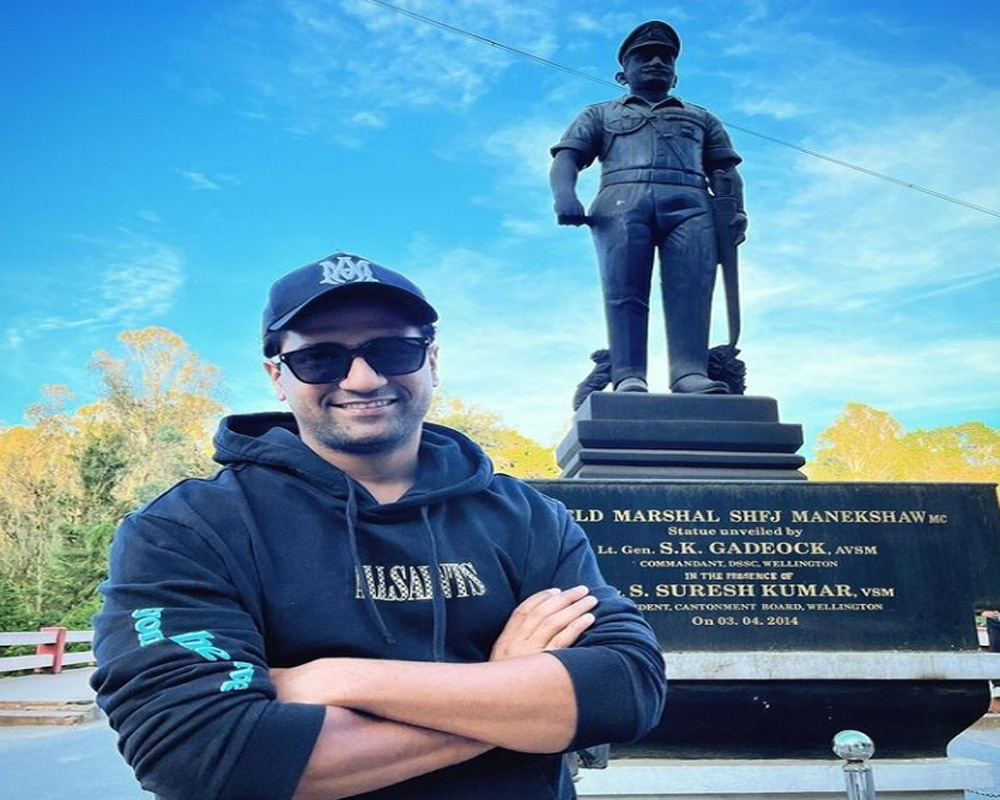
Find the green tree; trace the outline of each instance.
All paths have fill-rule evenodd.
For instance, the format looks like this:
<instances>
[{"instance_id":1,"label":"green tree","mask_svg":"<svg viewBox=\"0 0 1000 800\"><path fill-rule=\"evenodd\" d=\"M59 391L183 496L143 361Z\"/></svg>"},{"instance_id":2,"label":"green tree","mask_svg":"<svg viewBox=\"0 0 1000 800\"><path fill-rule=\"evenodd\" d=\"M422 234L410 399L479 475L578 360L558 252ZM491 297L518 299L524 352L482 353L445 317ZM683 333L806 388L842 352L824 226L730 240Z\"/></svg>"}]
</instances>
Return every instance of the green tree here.
<instances>
[{"instance_id":1,"label":"green tree","mask_svg":"<svg viewBox=\"0 0 1000 800\"><path fill-rule=\"evenodd\" d=\"M75 469L67 456L73 449L74 429L63 408L70 396L65 387L44 387L42 401L29 409L27 415L32 424L12 427L0 431L0 484L5 488L0 495L0 576L5 582L8 608L15 605L17 618L31 623L42 618L44 610L44 569L59 541L59 532L62 527L79 521L79 492L75 482Z\"/></svg>"},{"instance_id":2,"label":"green tree","mask_svg":"<svg viewBox=\"0 0 1000 800\"><path fill-rule=\"evenodd\" d=\"M99 610L101 601L97 589L99 585L107 576L107 556L116 525L114 521L106 520L63 530L59 542L45 568L45 623L79 629L91 627L91 619Z\"/></svg>"},{"instance_id":3,"label":"green tree","mask_svg":"<svg viewBox=\"0 0 1000 800\"><path fill-rule=\"evenodd\" d=\"M28 629L30 625L30 621L23 607L20 596L12 582L5 575L0 575L0 631L16 631Z\"/></svg>"},{"instance_id":4,"label":"green tree","mask_svg":"<svg viewBox=\"0 0 1000 800\"><path fill-rule=\"evenodd\" d=\"M218 369L201 361L180 336L164 328L151 327L146 329L125 331L118 337L124 351L124 356L114 356L104 351L95 352L90 367L98 376L104 392L98 402L80 410L79 415L83 429L96 441L114 442L118 453L127 453L128 466L117 483L117 496L131 504L147 500L185 477L210 474L215 468L211 458L211 432L224 408L215 398L222 377Z\"/></svg>"},{"instance_id":5,"label":"green tree","mask_svg":"<svg viewBox=\"0 0 1000 800\"><path fill-rule=\"evenodd\" d=\"M184 477L209 474L216 469L210 458L210 432L223 408L214 397L221 376L216 368L201 362L180 337L162 327L122 332L120 357L98 350L90 363L102 386L98 400L71 413L65 410L72 396L66 387L45 387L43 400L27 411L30 424L0 430L0 480L5 487L0 503L0 625L63 624L86 627L98 604L95 588L105 576L108 546L120 515Z\"/></svg>"}]
</instances>

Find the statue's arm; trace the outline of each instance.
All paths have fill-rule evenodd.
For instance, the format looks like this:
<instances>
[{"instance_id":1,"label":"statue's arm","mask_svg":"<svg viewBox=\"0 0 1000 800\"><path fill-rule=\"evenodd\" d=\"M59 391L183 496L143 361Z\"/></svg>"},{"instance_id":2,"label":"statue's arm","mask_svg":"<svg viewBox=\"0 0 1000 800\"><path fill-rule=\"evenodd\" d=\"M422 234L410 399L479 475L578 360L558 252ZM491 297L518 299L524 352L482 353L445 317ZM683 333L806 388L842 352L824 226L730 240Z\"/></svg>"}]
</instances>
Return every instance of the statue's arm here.
<instances>
[{"instance_id":1,"label":"statue's arm","mask_svg":"<svg viewBox=\"0 0 1000 800\"><path fill-rule=\"evenodd\" d=\"M560 149L555 153L550 171L550 182L558 224L579 226L590 222L584 208L577 195L576 188L578 176L582 168L583 155L572 149Z\"/></svg>"}]
</instances>

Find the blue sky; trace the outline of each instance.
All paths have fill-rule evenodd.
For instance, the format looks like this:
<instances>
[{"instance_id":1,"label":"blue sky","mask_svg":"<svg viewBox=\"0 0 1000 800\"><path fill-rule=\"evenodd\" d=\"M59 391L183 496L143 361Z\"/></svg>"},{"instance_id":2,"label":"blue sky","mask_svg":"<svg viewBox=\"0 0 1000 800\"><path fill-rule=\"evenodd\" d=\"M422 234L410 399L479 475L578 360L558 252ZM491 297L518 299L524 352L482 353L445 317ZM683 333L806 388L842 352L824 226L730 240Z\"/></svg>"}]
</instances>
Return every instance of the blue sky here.
<instances>
[{"instance_id":1,"label":"blue sky","mask_svg":"<svg viewBox=\"0 0 1000 800\"><path fill-rule=\"evenodd\" d=\"M364 0L104 0L6 0L0 7L0 352L4 371L0 424L18 424L45 384L67 384L85 401L95 389L86 361L96 348L115 349L120 331L157 324L173 330L226 375L224 401L233 412L276 408L259 362L258 319L269 282L290 269L342 249L410 274L440 311L444 391L501 414L505 421L545 444L554 444L569 426L571 394L605 339L593 248L585 230L555 226L547 184L548 150L580 107L615 96L615 89L421 23ZM748 393L777 397L783 421L803 423L810 442L852 400L886 409L912 429L979 420L1000 428L1000 219L865 175L753 135L777 138L994 210L1000 210L1000 8L992 1L708 0L656 4L614 0L399 0L398 5L610 82L619 41L636 24L654 17L672 22L683 39L677 95L710 108L728 124L743 161L751 235L742 249L743 355L748 367ZM651 328L653 391L667 389L659 308ZM593 168L580 186L588 199L597 183ZM723 312L712 343L726 340Z\"/></svg>"}]
</instances>

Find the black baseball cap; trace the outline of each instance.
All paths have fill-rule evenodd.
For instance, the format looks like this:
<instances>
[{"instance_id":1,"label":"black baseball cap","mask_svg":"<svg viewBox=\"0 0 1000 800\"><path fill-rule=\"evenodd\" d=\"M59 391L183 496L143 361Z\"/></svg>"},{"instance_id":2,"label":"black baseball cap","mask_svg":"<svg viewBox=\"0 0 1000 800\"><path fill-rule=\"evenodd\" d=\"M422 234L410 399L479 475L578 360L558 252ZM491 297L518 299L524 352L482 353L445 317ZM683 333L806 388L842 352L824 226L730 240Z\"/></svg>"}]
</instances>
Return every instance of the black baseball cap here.
<instances>
[{"instance_id":1,"label":"black baseball cap","mask_svg":"<svg viewBox=\"0 0 1000 800\"><path fill-rule=\"evenodd\" d=\"M435 323L439 316L415 284L404 276L360 256L342 252L338 252L320 260L301 267L287 274L272 285L263 316L263 335L287 328L294 318L314 302L335 292L386 299L393 302L409 315L415 324Z\"/></svg>"}]
</instances>

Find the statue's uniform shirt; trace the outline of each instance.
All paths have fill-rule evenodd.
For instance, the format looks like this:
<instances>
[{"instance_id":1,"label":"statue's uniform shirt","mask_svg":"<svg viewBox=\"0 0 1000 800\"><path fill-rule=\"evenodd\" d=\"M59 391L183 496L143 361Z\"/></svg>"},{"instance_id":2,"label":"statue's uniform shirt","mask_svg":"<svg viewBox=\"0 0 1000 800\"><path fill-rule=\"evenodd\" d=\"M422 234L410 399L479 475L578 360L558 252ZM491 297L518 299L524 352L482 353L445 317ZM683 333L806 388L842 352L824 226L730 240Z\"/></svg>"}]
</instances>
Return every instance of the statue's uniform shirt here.
<instances>
[{"instance_id":1,"label":"statue's uniform shirt","mask_svg":"<svg viewBox=\"0 0 1000 800\"><path fill-rule=\"evenodd\" d=\"M672 96L652 105L634 94L622 98L588 106L574 120L559 143L552 148L553 155L560 150L571 149L582 155L581 168L588 166L597 158L602 162L602 184L626 182L617 173L632 170L652 169L677 172L653 177L653 181L706 188L708 175L714 170L732 167L741 161L720 121L707 110ZM649 182L651 177L634 176L633 182Z\"/></svg>"},{"instance_id":2,"label":"statue's uniform shirt","mask_svg":"<svg viewBox=\"0 0 1000 800\"><path fill-rule=\"evenodd\" d=\"M602 275L614 384L629 376L646 376L648 313L654 251L660 249L662 291L666 320L671 383L691 373L704 373L707 362L709 324L716 267L716 245L707 180L714 170L734 168L741 161L720 121L707 110L670 96L653 105L636 95L588 106L576 118L551 153L572 149L581 170L599 159L602 167L601 187L588 212Z\"/></svg>"}]
</instances>

